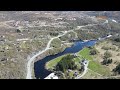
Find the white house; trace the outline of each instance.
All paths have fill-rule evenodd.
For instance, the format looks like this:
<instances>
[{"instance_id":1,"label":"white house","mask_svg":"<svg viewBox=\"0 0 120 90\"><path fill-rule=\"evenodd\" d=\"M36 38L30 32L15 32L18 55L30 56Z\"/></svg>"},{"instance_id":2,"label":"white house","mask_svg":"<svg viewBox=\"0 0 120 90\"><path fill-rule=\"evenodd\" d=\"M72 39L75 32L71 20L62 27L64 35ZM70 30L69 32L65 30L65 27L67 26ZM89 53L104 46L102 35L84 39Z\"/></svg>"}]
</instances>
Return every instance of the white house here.
<instances>
[{"instance_id":1,"label":"white house","mask_svg":"<svg viewBox=\"0 0 120 90\"><path fill-rule=\"evenodd\" d=\"M43 79L58 79L58 76L55 75L55 73L53 73L49 74L46 78Z\"/></svg>"}]
</instances>

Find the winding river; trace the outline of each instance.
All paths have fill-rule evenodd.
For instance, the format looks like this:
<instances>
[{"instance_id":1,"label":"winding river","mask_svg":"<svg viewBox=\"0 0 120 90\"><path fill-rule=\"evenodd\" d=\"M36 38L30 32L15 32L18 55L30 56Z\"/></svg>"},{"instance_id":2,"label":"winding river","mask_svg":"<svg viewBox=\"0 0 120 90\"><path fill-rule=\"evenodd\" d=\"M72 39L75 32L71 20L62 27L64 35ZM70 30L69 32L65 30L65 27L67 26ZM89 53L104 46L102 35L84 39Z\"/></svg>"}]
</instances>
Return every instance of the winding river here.
<instances>
[{"instance_id":1,"label":"winding river","mask_svg":"<svg viewBox=\"0 0 120 90\"><path fill-rule=\"evenodd\" d=\"M43 79L51 73L51 71L46 70L45 67L46 62L50 61L51 60L56 58L65 54L71 53L75 53L81 50L86 46L94 46L97 41L98 40L92 40L88 41L85 41L87 42L81 41L76 41L73 46L66 48L63 52L57 53L59 54L47 56L41 60L38 61L34 63L34 70L35 76L38 80L38 78Z\"/></svg>"}]
</instances>

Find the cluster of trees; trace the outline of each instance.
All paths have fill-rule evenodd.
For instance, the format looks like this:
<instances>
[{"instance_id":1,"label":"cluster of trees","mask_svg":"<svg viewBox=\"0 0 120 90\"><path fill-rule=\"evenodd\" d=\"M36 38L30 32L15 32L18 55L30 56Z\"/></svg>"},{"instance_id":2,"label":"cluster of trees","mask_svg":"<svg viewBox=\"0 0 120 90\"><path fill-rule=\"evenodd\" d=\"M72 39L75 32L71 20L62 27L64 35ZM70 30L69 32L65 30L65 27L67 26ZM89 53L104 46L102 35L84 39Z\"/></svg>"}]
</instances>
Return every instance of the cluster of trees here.
<instances>
[{"instance_id":1,"label":"cluster of trees","mask_svg":"<svg viewBox=\"0 0 120 90\"><path fill-rule=\"evenodd\" d=\"M94 46L92 49L91 47L90 54L91 55L95 55L99 52L98 51Z\"/></svg>"},{"instance_id":2,"label":"cluster of trees","mask_svg":"<svg viewBox=\"0 0 120 90\"><path fill-rule=\"evenodd\" d=\"M119 42L120 42L120 38L115 38L114 41Z\"/></svg>"},{"instance_id":3,"label":"cluster of trees","mask_svg":"<svg viewBox=\"0 0 120 90\"><path fill-rule=\"evenodd\" d=\"M56 65L56 71L60 71L64 72L68 69L72 69L73 70L77 68L77 66L76 66L74 61L72 60L74 57L74 55L68 55L64 57L63 57L61 61L57 63L59 64Z\"/></svg>"},{"instance_id":4,"label":"cluster of trees","mask_svg":"<svg viewBox=\"0 0 120 90\"><path fill-rule=\"evenodd\" d=\"M118 36L120 35L116 36L112 38L111 37L112 44L118 46L119 49L120 45L120 36Z\"/></svg>"},{"instance_id":5,"label":"cluster of trees","mask_svg":"<svg viewBox=\"0 0 120 90\"><path fill-rule=\"evenodd\" d=\"M55 73L54 71L55 75L57 75L60 79L64 79L65 78L63 73L60 71L55 71Z\"/></svg>"},{"instance_id":6,"label":"cluster of trees","mask_svg":"<svg viewBox=\"0 0 120 90\"><path fill-rule=\"evenodd\" d=\"M113 69L114 72L118 74L120 74L120 63L115 67L117 68Z\"/></svg>"},{"instance_id":7,"label":"cluster of trees","mask_svg":"<svg viewBox=\"0 0 120 90\"><path fill-rule=\"evenodd\" d=\"M104 59L102 63L103 65L107 65L112 63L112 59Z\"/></svg>"},{"instance_id":8,"label":"cluster of trees","mask_svg":"<svg viewBox=\"0 0 120 90\"><path fill-rule=\"evenodd\" d=\"M50 32L50 36L58 36L58 33L54 32Z\"/></svg>"},{"instance_id":9,"label":"cluster of trees","mask_svg":"<svg viewBox=\"0 0 120 90\"><path fill-rule=\"evenodd\" d=\"M81 65L81 68L79 69L80 73L84 71L85 67L84 69L84 65Z\"/></svg>"},{"instance_id":10,"label":"cluster of trees","mask_svg":"<svg viewBox=\"0 0 120 90\"><path fill-rule=\"evenodd\" d=\"M105 65L111 64L112 63L112 59L109 58L113 56L112 55L110 52L106 51L104 54L103 60L102 64Z\"/></svg>"},{"instance_id":11,"label":"cluster of trees","mask_svg":"<svg viewBox=\"0 0 120 90\"><path fill-rule=\"evenodd\" d=\"M75 33L74 32L70 32L61 37L60 38L61 41L70 41L74 39L75 39Z\"/></svg>"}]
</instances>

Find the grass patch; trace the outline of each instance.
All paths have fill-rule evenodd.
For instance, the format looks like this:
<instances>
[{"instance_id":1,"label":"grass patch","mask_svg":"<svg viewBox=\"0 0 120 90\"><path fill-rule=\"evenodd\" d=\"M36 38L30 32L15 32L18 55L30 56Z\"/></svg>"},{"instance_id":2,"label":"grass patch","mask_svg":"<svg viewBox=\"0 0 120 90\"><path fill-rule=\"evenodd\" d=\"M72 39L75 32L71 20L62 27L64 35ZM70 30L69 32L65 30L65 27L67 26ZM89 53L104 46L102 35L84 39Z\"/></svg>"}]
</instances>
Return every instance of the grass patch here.
<instances>
[{"instance_id":1,"label":"grass patch","mask_svg":"<svg viewBox=\"0 0 120 90\"><path fill-rule=\"evenodd\" d=\"M84 58L88 60L93 60L92 56L90 54L89 56L90 50L89 48L85 48L79 52L78 51L78 55L83 57Z\"/></svg>"},{"instance_id":2,"label":"grass patch","mask_svg":"<svg viewBox=\"0 0 120 90\"><path fill-rule=\"evenodd\" d=\"M45 67L47 68L45 69L54 69L54 65L55 67L59 61L65 56L67 55L62 55L64 56L61 56L50 61L46 63Z\"/></svg>"},{"instance_id":3,"label":"grass patch","mask_svg":"<svg viewBox=\"0 0 120 90\"><path fill-rule=\"evenodd\" d=\"M101 76L94 72L90 70L88 70L86 74L81 78L84 79L102 79L102 76Z\"/></svg>"},{"instance_id":4,"label":"grass patch","mask_svg":"<svg viewBox=\"0 0 120 90\"><path fill-rule=\"evenodd\" d=\"M61 40L57 38L52 41L50 46L56 48L62 47L61 46Z\"/></svg>"},{"instance_id":5,"label":"grass patch","mask_svg":"<svg viewBox=\"0 0 120 90\"><path fill-rule=\"evenodd\" d=\"M98 73L102 75L110 75L110 70L106 67L101 65L99 62L95 61L90 61L88 67L89 69L93 70L93 71Z\"/></svg>"},{"instance_id":6,"label":"grass patch","mask_svg":"<svg viewBox=\"0 0 120 90\"><path fill-rule=\"evenodd\" d=\"M78 63L83 59L81 58L77 58L79 57L75 58L74 58L73 62L74 60L77 64Z\"/></svg>"}]
</instances>

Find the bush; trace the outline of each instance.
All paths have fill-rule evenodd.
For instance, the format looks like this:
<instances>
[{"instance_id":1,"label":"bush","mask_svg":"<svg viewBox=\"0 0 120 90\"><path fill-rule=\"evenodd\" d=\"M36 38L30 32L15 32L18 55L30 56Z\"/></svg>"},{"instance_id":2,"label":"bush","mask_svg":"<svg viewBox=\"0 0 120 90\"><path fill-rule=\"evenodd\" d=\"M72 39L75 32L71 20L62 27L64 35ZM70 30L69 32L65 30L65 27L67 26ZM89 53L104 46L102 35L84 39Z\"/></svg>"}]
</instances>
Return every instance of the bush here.
<instances>
[{"instance_id":1,"label":"bush","mask_svg":"<svg viewBox=\"0 0 120 90\"><path fill-rule=\"evenodd\" d=\"M50 32L50 36L58 36L58 33L54 32Z\"/></svg>"},{"instance_id":2,"label":"bush","mask_svg":"<svg viewBox=\"0 0 120 90\"><path fill-rule=\"evenodd\" d=\"M115 38L114 41L119 42L120 42L120 38Z\"/></svg>"},{"instance_id":3,"label":"bush","mask_svg":"<svg viewBox=\"0 0 120 90\"><path fill-rule=\"evenodd\" d=\"M107 50L104 54L103 60L104 59L102 63L103 65L107 65L112 63L112 59L109 58L113 55L109 52Z\"/></svg>"},{"instance_id":4,"label":"bush","mask_svg":"<svg viewBox=\"0 0 120 90\"><path fill-rule=\"evenodd\" d=\"M115 67L117 68L113 69L114 72L120 74L120 63Z\"/></svg>"},{"instance_id":5,"label":"bush","mask_svg":"<svg viewBox=\"0 0 120 90\"><path fill-rule=\"evenodd\" d=\"M111 47L104 46L100 49L109 50L110 48Z\"/></svg>"},{"instance_id":6,"label":"bush","mask_svg":"<svg viewBox=\"0 0 120 90\"><path fill-rule=\"evenodd\" d=\"M103 65L107 65L112 63L112 59L104 59L102 63Z\"/></svg>"},{"instance_id":7,"label":"bush","mask_svg":"<svg viewBox=\"0 0 120 90\"><path fill-rule=\"evenodd\" d=\"M17 33L21 33L22 31L19 29L16 30Z\"/></svg>"},{"instance_id":8,"label":"bush","mask_svg":"<svg viewBox=\"0 0 120 90\"><path fill-rule=\"evenodd\" d=\"M100 49L109 50L116 50L116 47L112 46L104 46Z\"/></svg>"},{"instance_id":9,"label":"bush","mask_svg":"<svg viewBox=\"0 0 120 90\"><path fill-rule=\"evenodd\" d=\"M102 59L107 59L113 56L112 55L110 52L106 51L104 54L104 58Z\"/></svg>"},{"instance_id":10,"label":"bush","mask_svg":"<svg viewBox=\"0 0 120 90\"><path fill-rule=\"evenodd\" d=\"M93 48L92 50L91 48L90 55L96 55L98 53L97 49Z\"/></svg>"}]
</instances>

